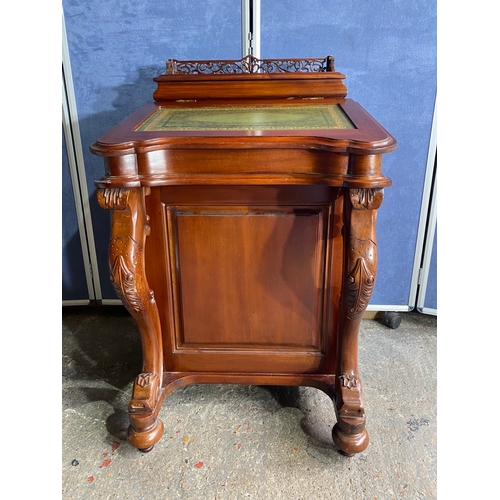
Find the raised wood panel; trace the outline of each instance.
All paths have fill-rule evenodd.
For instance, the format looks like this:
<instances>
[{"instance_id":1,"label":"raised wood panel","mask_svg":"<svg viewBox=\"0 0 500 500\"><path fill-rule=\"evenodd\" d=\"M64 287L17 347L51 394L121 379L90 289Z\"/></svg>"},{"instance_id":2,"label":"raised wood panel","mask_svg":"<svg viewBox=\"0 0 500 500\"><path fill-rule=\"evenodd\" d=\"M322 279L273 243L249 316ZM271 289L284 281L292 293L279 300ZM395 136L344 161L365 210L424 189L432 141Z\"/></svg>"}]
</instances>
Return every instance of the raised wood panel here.
<instances>
[{"instance_id":1,"label":"raised wood panel","mask_svg":"<svg viewBox=\"0 0 500 500\"><path fill-rule=\"evenodd\" d=\"M167 367L175 371L210 364L214 370L237 372L268 368L270 363L282 372L295 371L298 364L304 372L326 371L326 354L335 341L336 302L332 296L339 293L340 276L332 275L332 254L341 256L340 240L338 190L324 186L262 186L251 188L211 186L197 189L182 187L152 188L151 206L161 199L162 213L151 212L153 232L148 238L148 245L164 255L164 260L148 270L150 282L157 298L165 336L164 346Z\"/></svg>"},{"instance_id":2,"label":"raised wood panel","mask_svg":"<svg viewBox=\"0 0 500 500\"><path fill-rule=\"evenodd\" d=\"M322 344L323 289L327 215L325 208L300 209L271 207L263 208L230 207L195 210L186 207L171 207L168 211L172 237L172 265L176 267L175 289L177 309L176 349L196 347L211 348L233 347L254 349L259 346L289 347L320 351Z\"/></svg>"}]
</instances>

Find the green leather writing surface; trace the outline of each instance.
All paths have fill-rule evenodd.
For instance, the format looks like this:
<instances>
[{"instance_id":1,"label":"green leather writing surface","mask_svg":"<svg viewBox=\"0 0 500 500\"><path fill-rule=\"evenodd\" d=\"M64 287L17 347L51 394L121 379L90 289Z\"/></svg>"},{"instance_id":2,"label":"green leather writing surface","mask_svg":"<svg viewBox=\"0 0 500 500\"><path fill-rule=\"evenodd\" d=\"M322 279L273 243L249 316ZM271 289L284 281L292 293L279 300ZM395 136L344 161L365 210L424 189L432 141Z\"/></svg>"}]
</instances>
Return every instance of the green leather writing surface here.
<instances>
[{"instance_id":1,"label":"green leather writing surface","mask_svg":"<svg viewBox=\"0 0 500 500\"><path fill-rule=\"evenodd\" d=\"M355 127L339 105L273 106L244 106L222 107L178 108L161 108L156 111L134 130L138 131L232 131L257 130L318 130L341 129L354 129Z\"/></svg>"}]
</instances>

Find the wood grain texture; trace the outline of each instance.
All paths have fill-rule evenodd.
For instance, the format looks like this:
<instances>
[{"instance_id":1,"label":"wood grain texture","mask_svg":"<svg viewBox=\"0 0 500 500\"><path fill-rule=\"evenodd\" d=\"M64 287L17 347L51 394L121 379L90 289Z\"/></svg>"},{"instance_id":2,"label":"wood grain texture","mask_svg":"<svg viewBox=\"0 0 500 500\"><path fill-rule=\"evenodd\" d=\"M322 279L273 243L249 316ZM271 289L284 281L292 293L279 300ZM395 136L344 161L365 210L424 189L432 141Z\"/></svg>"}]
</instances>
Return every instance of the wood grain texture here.
<instances>
[{"instance_id":1,"label":"wood grain texture","mask_svg":"<svg viewBox=\"0 0 500 500\"><path fill-rule=\"evenodd\" d=\"M341 73L330 71L241 74L168 74L157 77L156 103L147 104L92 144L92 151L105 158L106 176L96 182L104 200L101 204L113 212L110 248L112 275L119 293L126 298L140 328L147 368L137 377L129 410L130 418L129 442L135 447L148 452L161 437L163 425L157 418L163 399L173 390L189 383L231 383L309 385L325 391L335 402L337 420L332 439L344 454L360 453L368 444L360 376L357 365L359 324L370 299L376 275L377 259L375 220L384 189L392 183L382 172L382 154L393 150L397 142L362 107L345 97ZM135 131L138 126L161 106L182 107L191 111L248 106L314 106L317 101L303 96L321 97L322 102L341 106L355 128L330 130L229 130ZM122 203L121 193L129 193L133 203ZM154 303L136 299L144 296L155 297ZM116 275L118 254L123 272Z\"/></svg>"}]
</instances>

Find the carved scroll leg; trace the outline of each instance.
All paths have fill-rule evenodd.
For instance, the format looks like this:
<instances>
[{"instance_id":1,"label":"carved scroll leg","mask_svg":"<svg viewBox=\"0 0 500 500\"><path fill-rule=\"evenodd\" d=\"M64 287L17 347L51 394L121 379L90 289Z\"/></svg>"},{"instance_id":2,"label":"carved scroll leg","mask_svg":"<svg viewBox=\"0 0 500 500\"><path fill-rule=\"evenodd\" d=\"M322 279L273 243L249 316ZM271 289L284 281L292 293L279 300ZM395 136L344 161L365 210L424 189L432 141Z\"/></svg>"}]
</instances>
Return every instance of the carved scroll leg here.
<instances>
[{"instance_id":1,"label":"carved scroll leg","mask_svg":"<svg viewBox=\"0 0 500 500\"><path fill-rule=\"evenodd\" d=\"M143 366L142 372L135 380L132 398L129 404L130 427L128 435L130 444L144 451L149 451L162 436L163 424L157 418L161 393L163 370L163 358L160 321L154 296L148 285L145 272L145 257L144 253L146 238L150 231L146 214L144 196L149 193L143 188L127 189L123 188L111 189L98 190L98 200L101 207L112 210L111 235L109 253L110 278L118 295L138 326L142 344Z\"/></svg>"},{"instance_id":2,"label":"carved scroll leg","mask_svg":"<svg viewBox=\"0 0 500 500\"><path fill-rule=\"evenodd\" d=\"M360 323L369 301L374 287L377 263L376 228L376 213L383 199L383 189L351 189L345 203L345 244L344 278L342 290L342 300L338 340L338 351L335 398L335 406L337 422L332 431L334 442L343 454L349 456L362 451L368 446L369 438L365 426L366 418L363 404L361 382L358 371L358 339Z\"/></svg>"}]
</instances>

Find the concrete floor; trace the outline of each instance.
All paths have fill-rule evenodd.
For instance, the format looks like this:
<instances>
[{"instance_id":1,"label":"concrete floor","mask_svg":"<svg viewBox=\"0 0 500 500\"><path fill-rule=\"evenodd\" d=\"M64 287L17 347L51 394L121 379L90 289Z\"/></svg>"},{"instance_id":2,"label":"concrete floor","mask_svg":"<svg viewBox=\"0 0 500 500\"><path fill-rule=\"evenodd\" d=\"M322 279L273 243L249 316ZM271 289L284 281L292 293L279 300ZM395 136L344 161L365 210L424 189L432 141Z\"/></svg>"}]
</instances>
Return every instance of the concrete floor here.
<instances>
[{"instance_id":1,"label":"concrete floor","mask_svg":"<svg viewBox=\"0 0 500 500\"><path fill-rule=\"evenodd\" d=\"M246 499L378 499L437 499L436 349L437 351L437 318L416 313L401 313L402 324L394 331L376 320L363 320L360 336L359 358L370 443L365 451L350 459L335 451L331 437L335 416L331 400L318 389L223 385L199 385L182 388L167 397L159 415L166 427L163 437L149 454L140 453L126 442L125 433L128 423L126 411L134 378L141 368L140 340L134 322L123 308L104 306L100 308L63 308L62 335L63 370L62 425L62 498L67 499Z\"/></svg>"}]
</instances>

